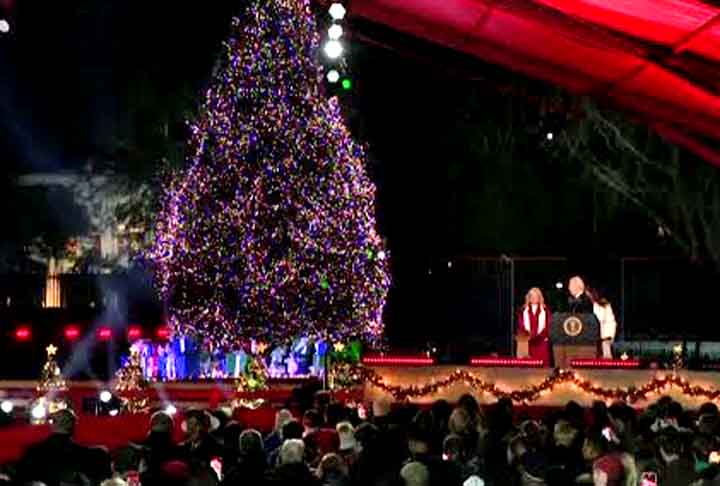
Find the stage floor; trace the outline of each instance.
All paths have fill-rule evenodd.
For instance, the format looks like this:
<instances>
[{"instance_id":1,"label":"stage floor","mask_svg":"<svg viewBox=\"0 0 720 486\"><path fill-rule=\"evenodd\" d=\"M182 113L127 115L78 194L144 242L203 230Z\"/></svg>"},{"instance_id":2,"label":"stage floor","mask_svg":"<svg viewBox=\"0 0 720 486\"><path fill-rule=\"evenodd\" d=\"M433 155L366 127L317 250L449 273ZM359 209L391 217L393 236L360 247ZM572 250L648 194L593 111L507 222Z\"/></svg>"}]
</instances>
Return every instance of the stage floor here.
<instances>
[{"instance_id":1,"label":"stage floor","mask_svg":"<svg viewBox=\"0 0 720 486\"><path fill-rule=\"evenodd\" d=\"M407 391L411 387L421 388L444 380L454 373L466 372L475 379L494 384L501 390L508 392L537 385L553 374L553 370L546 368L492 368L436 365L424 367L412 367L378 366L371 367L375 377L381 379L383 387L378 386L370 380L365 382L363 394L366 400L387 399L398 402L398 397L383 389L386 384ZM630 403L633 407L644 408L662 395L671 396L685 407L693 409L710 400L705 396L691 396L702 390L711 391L720 389L720 372L688 371L682 370L677 373L678 380L686 380L688 387L669 385L656 392L649 392L646 399ZM574 371L578 378L589 381L594 386L604 389L619 389L624 392L631 387L640 388L655 380L673 376L672 370L629 369L580 369ZM530 402L533 406L550 407L563 406L572 399L585 407L602 398L597 394L589 393L573 383L561 383ZM416 396L413 392L406 398L413 403L430 403L441 398L455 403L465 392L472 394L483 404L497 402L497 397L491 393L481 393L466 380L462 379L435 391Z\"/></svg>"}]
</instances>

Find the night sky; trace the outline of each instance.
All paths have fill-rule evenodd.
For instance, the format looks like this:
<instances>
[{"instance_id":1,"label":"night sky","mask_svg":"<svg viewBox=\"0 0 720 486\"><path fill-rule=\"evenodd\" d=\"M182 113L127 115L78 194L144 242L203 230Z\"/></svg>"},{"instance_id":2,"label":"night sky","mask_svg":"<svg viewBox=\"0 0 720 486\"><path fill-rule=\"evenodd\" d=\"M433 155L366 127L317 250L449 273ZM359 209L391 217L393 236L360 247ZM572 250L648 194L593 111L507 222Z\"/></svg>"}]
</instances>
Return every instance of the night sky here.
<instances>
[{"instance_id":1,"label":"night sky","mask_svg":"<svg viewBox=\"0 0 720 486\"><path fill-rule=\"evenodd\" d=\"M536 256L570 255L572 261L558 266L549 260L532 268L543 286L567 277L570 272L588 272L612 282L617 278L617 263L609 271L607 261L618 256L665 253L669 250L656 238L656 229L631 208L614 220L604 219L602 208L594 206L593 192L579 183L581 168L559 165L550 158L538 125L538 106L503 89L518 83L542 94L554 92L552 87L523 80L508 72L397 36L387 42L403 49L389 50L362 42L362 34L369 34L370 26L358 24L348 59L354 82L353 92L342 97L352 131L369 147L369 171L378 186L378 218L393 258L394 286L387 312L389 336L418 336L436 332L438 321L453 315L459 323L446 332L459 334L478 324L470 309L483 300L493 310L508 303L499 302L481 275L493 272L468 257L497 257L501 254ZM137 130L139 116L129 114L129 100L135 100L139 84L149 110L168 109L172 123L183 119L183 113L173 113L172 97L200 92L208 80L232 16L241 6L239 2L200 2L83 0L78 2L17 2L12 36L0 38L0 155L21 171L74 169L84 166L89 157L107 156L115 136ZM475 141L490 132L501 132L511 125L514 139L511 149L481 154ZM184 137L182 127L177 129L178 141ZM619 291L608 283L610 295Z\"/></svg>"}]
</instances>

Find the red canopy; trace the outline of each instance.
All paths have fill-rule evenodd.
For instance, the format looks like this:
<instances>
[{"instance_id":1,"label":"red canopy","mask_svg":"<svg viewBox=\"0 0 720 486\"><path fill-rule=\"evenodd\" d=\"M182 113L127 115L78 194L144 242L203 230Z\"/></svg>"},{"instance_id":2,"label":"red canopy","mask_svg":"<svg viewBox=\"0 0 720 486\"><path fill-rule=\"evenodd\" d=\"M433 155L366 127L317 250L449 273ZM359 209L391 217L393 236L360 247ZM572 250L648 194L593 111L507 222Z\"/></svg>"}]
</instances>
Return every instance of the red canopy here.
<instances>
[{"instance_id":1,"label":"red canopy","mask_svg":"<svg viewBox=\"0 0 720 486\"><path fill-rule=\"evenodd\" d=\"M664 135L694 151L720 167L720 153L711 147L720 140L720 8L697 0L354 0L350 4L350 14L391 28L480 58L564 87L576 92L603 99L642 118Z\"/></svg>"}]
</instances>

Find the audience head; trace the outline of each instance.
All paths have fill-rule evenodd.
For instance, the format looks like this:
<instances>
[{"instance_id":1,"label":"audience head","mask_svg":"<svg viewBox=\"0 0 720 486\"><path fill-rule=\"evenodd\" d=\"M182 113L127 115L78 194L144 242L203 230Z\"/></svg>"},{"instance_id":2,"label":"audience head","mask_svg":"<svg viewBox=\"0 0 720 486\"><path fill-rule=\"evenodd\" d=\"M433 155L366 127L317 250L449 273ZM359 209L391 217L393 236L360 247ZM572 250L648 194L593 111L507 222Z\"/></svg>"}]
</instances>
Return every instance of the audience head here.
<instances>
[{"instance_id":1,"label":"audience head","mask_svg":"<svg viewBox=\"0 0 720 486\"><path fill-rule=\"evenodd\" d=\"M281 434L283 426L289 422L293 420L293 416L289 409L280 409L275 416L275 423L274 430Z\"/></svg>"},{"instance_id":2,"label":"audience head","mask_svg":"<svg viewBox=\"0 0 720 486\"><path fill-rule=\"evenodd\" d=\"M174 423L172 417L163 411L158 411L153 413L150 419L150 432L155 433L171 434L174 427Z\"/></svg>"},{"instance_id":3,"label":"audience head","mask_svg":"<svg viewBox=\"0 0 720 486\"><path fill-rule=\"evenodd\" d=\"M474 431L474 422L473 418L465 408L458 407L452 411L448 423L449 431L453 434L465 436Z\"/></svg>"},{"instance_id":4,"label":"audience head","mask_svg":"<svg viewBox=\"0 0 720 486\"><path fill-rule=\"evenodd\" d=\"M666 463L668 463L678 459L684 450L682 441L679 435L676 431L670 430L661 433L656 440L658 449L662 459Z\"/></svg>"},{"instance_id":5,"label":"audience head","mask_svg":"<svg viewBox=\"0 0 720 486\"><path fill-rule=\"evenodd\" d=\"M355 438L358 444L358 448L361 450L373 450L377 443L379 435L379 429L374 425L366 422L359 425L355 431Z\"/></svg>"},{"instance_id":6,"label":"audience head","mask_svg":"<svg viewBox=\"0 0 720 486\"><path fill-rule=\"evenodd\" d=\"M216 429L218 426L218 419L203 410L195 409L190 409L185 414L185 420L182 427L188 439L192 441L197 441L206 435L212 430Z\"/></svg>"},{"instance_id":7,"label":"audience head","mask_svg":"<svg viewBox=\"0 0 720 486\"><path fill-rule=\"evenodd\" d=\"M261 434L256 430L250 429L242 431L239 437L239 451L241 455L249 456L262 453L264 445Z\"/></svg>"},{"instance_id":8,"label":"audience head","mask_svg":"<svg viewBox=\"0 0 720 486\"><path fill-rule=\"evenodd\" d=\"M553 432L553 437L556 445L564 447L571 447L574 443L578 436L579 431L566 420L560 419L555 424Z\"/></svg>"},{"instance_id":9,"label":"audience head","mask_svg":"<svg viewBox=\"0 0 720 486\"><path fill-rule=\"evenodd\" d=\"M304 431L303 426L299 422L295 420L291 420L282 427L282 437L284 440L293 439L301 439Z\"/></svg>"},{"instance_id":10,"label":"audience head","mask_svg":"<svg viewBox=\"0 0 720 486\"><path fill-rule=\"evenodd\" d=\"M405 486L429 486L430 482L430 477L428 469L425 465L419 462L411 462L402 467L400 475L404 482Z\"/></svg>"},{"instance_id":11,"label":"audience head","mask_svg":"<svg viewBox=\"0 0 720 486\"><path fill-rule=\"evenodd\" d=\"M65 408L54 413L50 417L50 422L53 433L57 434L72 435L74 432L77 421L77 415L70 409Z\"/></svg>"},{"instance_id":12,"label":"audience head","mask_svg":"<svg viewBox=\"0 0 720 486\"><path fill-rule=\"evenodd\" d=\"M424 455L429 453L431 448L431 436L430 431L426 428L421 423L413 421L407 429L408 448L412 456L415 457L419 455Z\"/></svg>"},{"instance_id":13,"label":"audience head","mask_svg":"<svg viewBox=\"0 0 720 486\"><path fill-rule=\"evenodd\" d=\"M386 397L382 397L373 401L372 406L373 416L377 418L381 417L385 417L390 414L392 401Z\"/></svg>"},{"instance_id":14,"label":"audience head","mask_svg":"<svg viewBox=\"0 0 720 486\"><path fill-rule=\"evenodd\" d=\"M303 422L302 424L304 428L305 434L311 433L317 430L321 427L322 423L322 418L318 411L314 409L306 411L303 416Z\"/></svg>"},{"instance_id":15,"label":"audience head","mask_svg":"<svg viewBox=\"0 0 720 486\"><path fill-rule=\"evenodd\" d=\"M606 439L600 435L591 435L586 437L583 444L582 453L584 458L589 461L593 461L607 453L609 449L609 445Z\"/></svg>"},{"instance_id":16,"label":"audience head","mask_svg":"<svg viewBox=\"0 0 720 486\"><path fill-rule=\"evenodd\" d=\"M280 448L279 458L280 464L284 465L291 464L299 464L303 463L305 447L303 441L299 439L287 439Z\"/></svg>"},{"instance_id":17,"label":"audience head","mask_svg":"<svg viewBox=\"0 0 720 486\"><path fill-rule=\"evenodd\" d=\"M348 469L346 463L340 455L333 453L328 453L323 456L320 462L318 469L317 474L320 479L324 479L331 475L336 476L348 476Z\"/></svg>"},{"instance_id":18,"label":"audience head","mask_svg":"<svg viewBox=\"0 0 720 486\"><path fill-rule=\"evenodd\" d=\"M444 440L443 443L443 454L446 459L451 461L458 460L463 456L464 446L464 442L462 437L458 435L450 433Z\"/></svg>"},{"instance_id":19,"label":"audience head","mask_svg":"<svg viewBox=\"0 0 720 486\"><path fill-rule=\"evenodd\" d=\"M471 418L477 417L480 413L480 407L476 399L472 395L468 394L463 394L458 401L458 408L461 408L468 412Z\"/></svg>"},{"instance_id":20,"label":"audience head","mask_svg":"<svg viewBox=\"0 0 720 486\"><path fill-rule=\"evenodd\" d=\"M357 442L354 433L354 428L350 422L341 422L337 424L336 429L339 439L339 451L350 451L355 450L357 446Z\"/></svg>"},{"instance_id":21,"label":"audience head","mask_svg":"<svg viewBox=\"0 0 720 486\"><path fill-rule=\"evenodd\" d=\"M698 412L699 415L712 415L716 416L720 415L718 410L718 406L712 402L707 402L702 404Z\"/></svg>"},{"instance_id":22,"label":"audience head","mask_svg":"<svg viewBox=\"0 0 720 486\"><path fill-rule=\"evenodd\" d=\"M338 423L349 420L350 415L349 411L347 407L341 403L333 402L328 405L326 411L326 420L328 427L335 427Z\"/></svg>"}]
</instances>

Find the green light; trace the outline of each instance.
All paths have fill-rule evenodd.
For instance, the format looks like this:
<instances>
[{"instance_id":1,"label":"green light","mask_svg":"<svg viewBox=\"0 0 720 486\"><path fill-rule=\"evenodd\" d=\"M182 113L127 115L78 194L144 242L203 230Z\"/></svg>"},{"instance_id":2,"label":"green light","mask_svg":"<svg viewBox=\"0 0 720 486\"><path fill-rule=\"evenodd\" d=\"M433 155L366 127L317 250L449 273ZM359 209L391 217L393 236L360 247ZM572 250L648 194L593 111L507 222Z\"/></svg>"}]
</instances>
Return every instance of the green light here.
<instances>
[{"instance_id":1,"label":"green light","mask_svg":"<svg viewBox=\"0 0 720 486\"><path fill-rule=\"evenodd\" d=\"M346 78L342 80L341 84L343 89L346 90L350 90L352 87L352 81L348 78Z\"/></svg>"}]
</instances>

